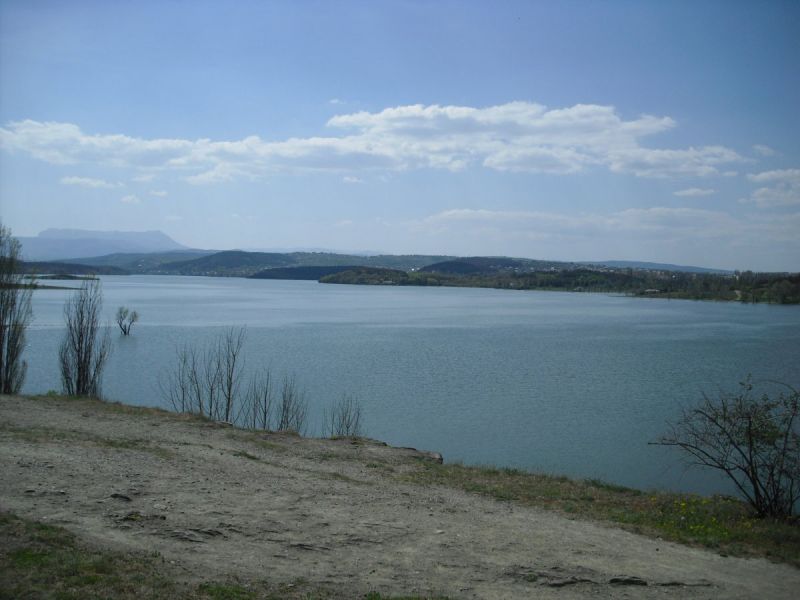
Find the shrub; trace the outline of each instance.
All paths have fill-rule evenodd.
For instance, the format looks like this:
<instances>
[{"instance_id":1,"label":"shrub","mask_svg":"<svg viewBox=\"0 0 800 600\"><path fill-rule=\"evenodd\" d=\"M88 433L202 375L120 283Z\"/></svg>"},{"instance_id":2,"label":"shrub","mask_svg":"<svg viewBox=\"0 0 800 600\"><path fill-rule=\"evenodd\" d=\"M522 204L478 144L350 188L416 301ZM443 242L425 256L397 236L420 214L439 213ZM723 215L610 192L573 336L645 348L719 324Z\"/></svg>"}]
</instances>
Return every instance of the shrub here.
<instances>
[{"instance_id":1,"label":"shrub","mask_svg":"<svg viewBox=\"0 0 800 600\"><path fill-rule=\"evenodd\" d=\"M692 463L721 471L730 479L758 516L786 518L791 516L800 496L800 424L798 420L800 393L789 385L780 384L782 389L771 396L767 392L756 393L750 376L740 386L739 393L734 394L721 392L715 399L705 395L698 406L684 410L680 418L670 425L669 431L656 443L680 448L689 456Z\"/></svg>"}]
</instances>

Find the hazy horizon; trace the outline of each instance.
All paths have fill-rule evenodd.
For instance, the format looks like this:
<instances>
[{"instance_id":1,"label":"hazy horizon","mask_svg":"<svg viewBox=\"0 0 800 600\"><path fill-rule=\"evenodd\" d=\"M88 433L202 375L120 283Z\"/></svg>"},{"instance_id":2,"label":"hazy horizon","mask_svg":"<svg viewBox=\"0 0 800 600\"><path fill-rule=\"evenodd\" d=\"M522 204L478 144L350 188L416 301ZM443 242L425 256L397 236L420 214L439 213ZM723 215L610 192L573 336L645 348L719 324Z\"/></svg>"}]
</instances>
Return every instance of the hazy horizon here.
<instances>
[{"instance_id":1,"label":"hazy horizon","mask_svg":"<svg viewBox=\"0 0 800 600\"><path fill-rule=\"evenodd\" d=\"M498 4L447 2L194 2L121 4L92 1L28 3L14 0L0 3L0 217L16 236L29 237L49 228L137 231L160 230L187 247L213 249L323 248L339 252L373 251L394 254L499 255L563 261L627 260L759 271L800 271L800 80L796 73L800 49L800 5L793 2L505 2Z\"/></svg>"}]
</instances>

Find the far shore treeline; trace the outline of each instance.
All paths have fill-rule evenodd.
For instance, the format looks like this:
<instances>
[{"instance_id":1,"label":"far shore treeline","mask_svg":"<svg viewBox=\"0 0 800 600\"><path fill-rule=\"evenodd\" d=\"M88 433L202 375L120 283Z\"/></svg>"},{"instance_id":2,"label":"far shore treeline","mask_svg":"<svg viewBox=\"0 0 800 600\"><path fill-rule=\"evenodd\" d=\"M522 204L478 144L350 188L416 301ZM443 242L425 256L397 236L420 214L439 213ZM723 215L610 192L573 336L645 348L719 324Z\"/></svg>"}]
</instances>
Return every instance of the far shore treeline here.
<instances>
[{"instance_id":1,"label":"far shore treeline","mask_svg":"<svg viewBox=\"0 0 800 600\"><path fill-rule=\"evenodd\" d=\"M638 263L633 266L618 266L610 264L561 262L499 257L462 257L427 255L385 255L363 256L316 252L277 253L233 251L213 252L191 251L172 251L157 253L122 253L68 261L22 262L19 267L27 274L52 275L117 275L140 274L249 277L263 279L312 280L327 283L370 285L475 287L506 289L619 293L644 297L794 304L800 303L800 273L758 273L750 271L728 271Z\"/></svg>"}]
</instances>

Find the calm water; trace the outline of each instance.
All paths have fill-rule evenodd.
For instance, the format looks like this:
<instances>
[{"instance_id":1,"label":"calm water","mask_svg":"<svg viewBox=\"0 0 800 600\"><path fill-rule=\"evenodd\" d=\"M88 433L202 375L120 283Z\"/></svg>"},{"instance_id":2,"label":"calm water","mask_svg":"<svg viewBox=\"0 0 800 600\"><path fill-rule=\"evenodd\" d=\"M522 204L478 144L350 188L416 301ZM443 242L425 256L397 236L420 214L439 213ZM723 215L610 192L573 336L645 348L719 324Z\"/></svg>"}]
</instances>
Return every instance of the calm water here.
<instances>
[{"instance_id":1,"label":"calm water","mask_svg":"<svg viewBox=\"0 0 800 600\"><path fill-rule=\"evenodd\" d=\"M636 487L708 492L730 490L719 477L685 468L674 450L647 445L664 430L665 421L676 416L681 405L695 402L702 391L732 390L747 373L800 386L800 307L638 299L592 294L441 288L409 288L326 285L308 282L182 277L134 276L103 278L105 318L110 322L118 305L130 306L142 316L127 339L112 331L113 348L102 386L106 397L137 405L163 406L158 390L157 375L174 362L176 344L202 344L227 327L245 325L247 369L268 367L276 374L293 373L308 394L311 432L320 430L323 406L345 393L357 395L364 406L367 435L390 443L439 451L449 461L521 467L539 471L602 479ZM62 334L65 291L41 290L34 294L34 316L25 357L29 364L25 393L39 393L58 388L57 349Z\"/></svg>"}]
</instances>

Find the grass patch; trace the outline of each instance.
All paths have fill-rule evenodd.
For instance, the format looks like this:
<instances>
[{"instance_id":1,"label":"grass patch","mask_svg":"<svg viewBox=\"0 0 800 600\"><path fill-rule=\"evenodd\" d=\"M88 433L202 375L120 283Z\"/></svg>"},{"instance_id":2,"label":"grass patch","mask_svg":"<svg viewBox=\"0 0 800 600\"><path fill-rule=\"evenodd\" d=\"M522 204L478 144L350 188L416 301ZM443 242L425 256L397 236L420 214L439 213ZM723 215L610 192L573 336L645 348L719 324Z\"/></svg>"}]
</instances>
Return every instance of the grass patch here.
<instances>
[{"instance_id":1,"label":"grass patch","mask_svg":"<svg viewBox=\"0 0 800 600\"><path fill-rule=\"evenodd\" d=\"M128 450L148 452L164 459L168 459L175 455L167 449L153 444L150 441L142 439L112 438L102 438L99 437L89 440L98 445L119 450Z\"/></svg>"},{"instance_id":2,"label":"grass patch","mask_svg":"<svg viewBox=\"0 0 800 600\"><path fill-rule=\"evenodd\" d=\"M251 600L257 597L254 592L237 584L230 584L210 583L198 585L198 591L201 598L211 600Z\"/></svg>"},{"instance_id":3,"label":"grass patch","mask_svg":"<svg viewBox=\"0 0 800 600\"><path fill-rule=\"evenodd\" d=\"M262 449L277 453L285 453L289 450L285 445L279 442L271 441L264 439L268 434L279 435L272 432L259 430L237 429L232 430L227 433L226 437L237 442L246 441L247 443Z\"/></svg>"},{"instance_id":4,"label":"grass patch","mask_svg":"<svg viewBox=\"0 0 800 600\"><path fill-rule=\"evenodd\" d=\"M77 404L84 404L87 409L98 409L117 414L147 417L166 418L182 422L215 423L207 416L194 413L181 413L158 407L138 406L130 405L115 401L83 396L69 396L53 390L41 395L24 396L27 400L36 401L62 401Z\"/></svg>"},{"instance_id":5,"label":"grass patch","mask_svg":"<svg viewBox=\"0 0 800 600\"><path fill-rule=\"evenodd\" d=\"M396 469L392 466L386 463L373 461L365 463L365 467L369 469L373 469L380 472L389 473L395 473Z\"/></svg>"},{"instance_id":6,"label":"grass patch","mask_svg":"<svg viewBox=\"0 0 800 600\"><path fill-rule=\"evenodd\" d=\"M234 451L232 456L240 457L255 461L260 461L260 458L247 452L243 451Z\"/></svg>"},{"instance_id":7,"label":"grass patch","mask_svg":"<svg viewBox=\"0 0 800 600\"><path fill-rule=\"evenodd\" d=\"M555 510L571 516L601 520L623 525L637 532L691 545L696 545L714 549L723 554L765 557L800 567L800 520L786 522L755 518L746 503L733 498L721 496L708 497L661 492L649 493L596 480L574 480L564 477L536 474L514 469L463 466L459 464L440 465L419 459L415 469L399 478L424 485L433 484L456 488L504 501Z\"/></svg>"},{"instance_id":8,"label":"grass patch","mask_svg":"<svg viewBox=\"0 0 800 600\"><path fill-rule=\"evenodd\" d=\"M257 439L252 442L259 447L274 452L285 453L289 450L285 446L280 444L263 440Z\"/></svg>"},{"instance_id":9,"label":"grass patch","mask_svg":"<svg viewBox=\"0 0 800 600\"><path fill-rule=\"evenodd\" d=\"M425 596L384 596L377 592L369 592L364 598L364 600L447 600L447 597L441 596L435 596L431 597Z\"/></svg>"},{"instance_id":10,"label":"grass patch","mask_svg":"<svg viewBox=\"0 0 800 600\"><path fill-rule=\"evenodd\" d=\"M320 452L314 455L314 460L321 462L329 461L331 460L335 460L339 457L336 453L328 451Z\"/></svg>"},{"instance_id":11,"label":"grass patch","mask_svg":"<svg viewBox=\"0 0 800 600\"><path fill-rule=\"evenodd\" d=\"M328 479L336 481L340 481L354 484L359 485L372 485L368 482L362 481L348 476L338 472L331 472L319 471L320 475Z\"/></svg>"},{"instance_id":12,"label":"grass patch","mask_svg":"<svg viewBox=\"0 0 800 600\"><path fill-rule=\"evenodd\" d=\"M34 443L88 443L116 450L140 451L150 453L164 459L172 458L173 454L167 449L153 444L148 440L127 438L111 438L99 436L88 432L66 429L61 429L50 427L33 427L19 428L3 423L0 427L0 432L7 433L19 439Z\"/></svg>"},{"instance_id":13,"label":"grass patch","mask_svg":"<svg viewBox=\"0 0 800 600\"><path fill-rule=\"evenodd\" d=\"M0 600L27 598L62 600L96 600L113 598L117 600L138 600L143 597L152 600L323 600L331 598L359 597L341 590L335 591L317 587L301 578L290 584L271 584L266 581L206 581L191 585L181 580L182 575L157 553L102 551L82 543L71 533L60 527L46 525L0 511Z\"/></svg>"},{"instance_id":14,"label":"grass patch","mask_svg":"<svg viewBox=\"0 0 800 600\"><path fill-rule=\"evenodd\" d=\"M3 512L0 516L0 545L4 550L0 555L0 599L23 598L93 599L110 597L128 599L147 597L159 599L184 596L179 587L161 574L164 570L154 556L142 554L108 554L80 546L73 535L64 529L21 519Z\"/></svg>"}]
</instances>

